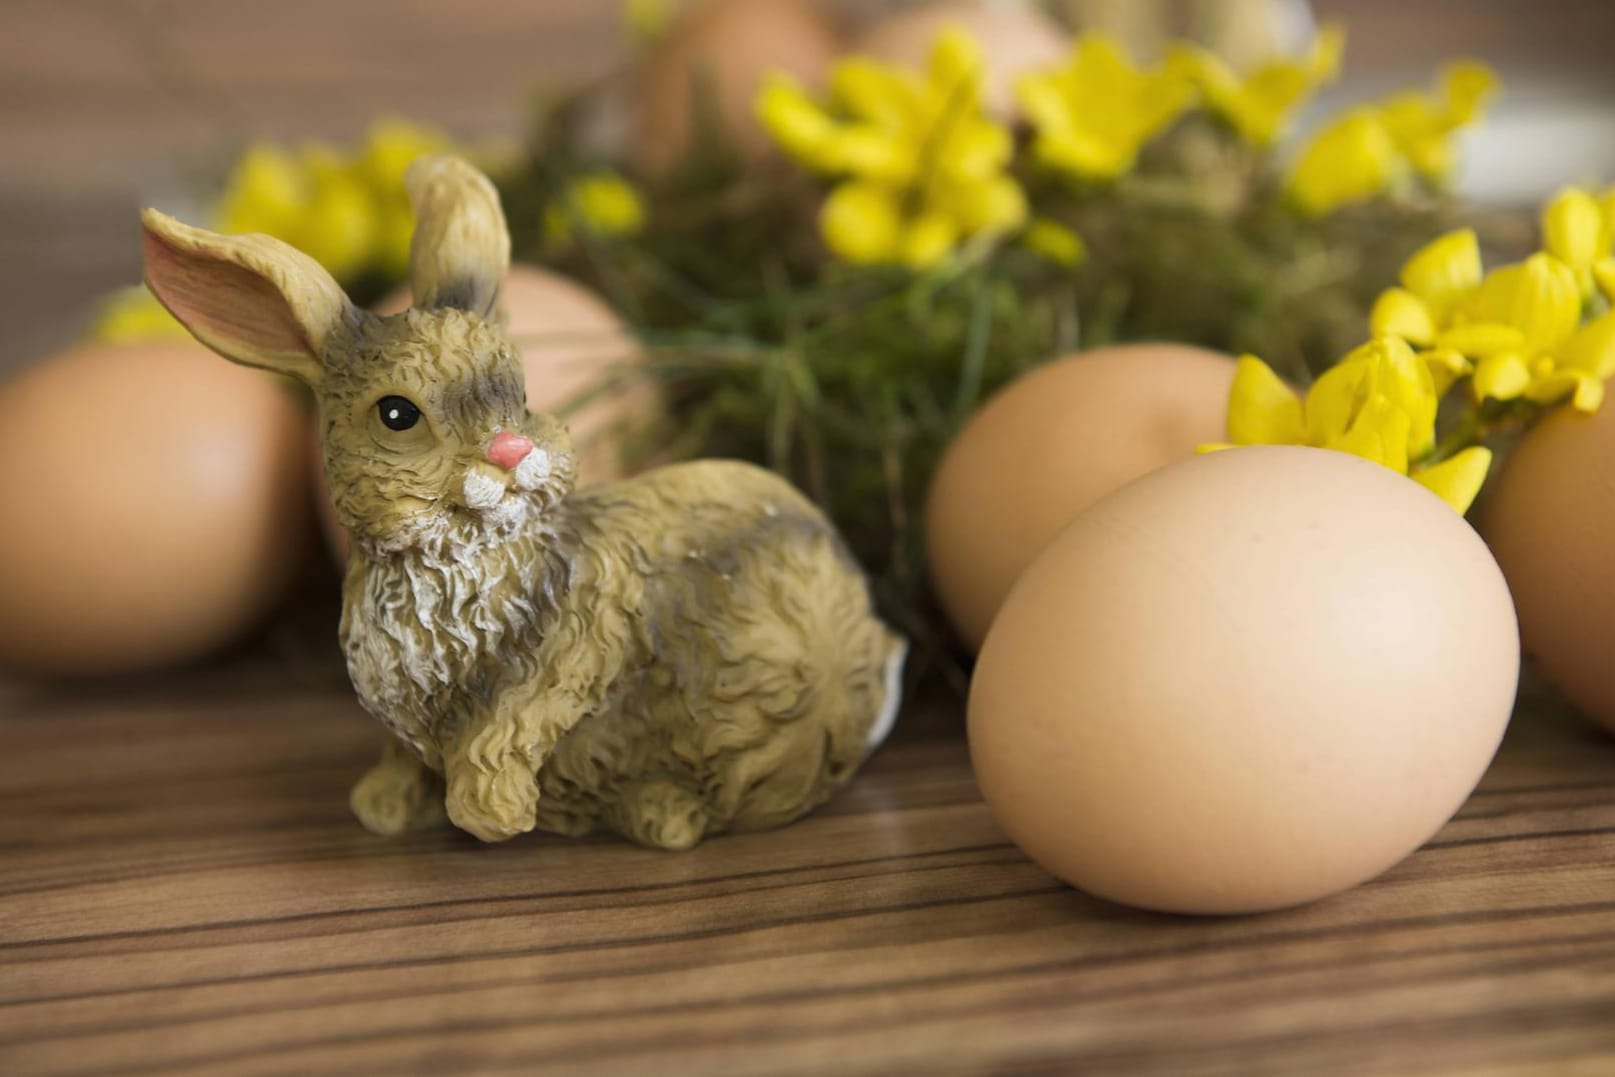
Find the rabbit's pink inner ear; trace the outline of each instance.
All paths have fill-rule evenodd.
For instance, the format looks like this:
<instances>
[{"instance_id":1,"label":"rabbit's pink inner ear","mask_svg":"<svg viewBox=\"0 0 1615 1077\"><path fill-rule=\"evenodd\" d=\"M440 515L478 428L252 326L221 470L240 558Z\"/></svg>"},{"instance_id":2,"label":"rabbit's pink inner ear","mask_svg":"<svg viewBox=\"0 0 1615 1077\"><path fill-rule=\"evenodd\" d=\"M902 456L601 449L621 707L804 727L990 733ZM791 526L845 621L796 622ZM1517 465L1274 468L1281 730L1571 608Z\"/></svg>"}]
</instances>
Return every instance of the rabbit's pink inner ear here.
<instances>
[{"instance_id":1,"label":"rabbit's pink inner ear","mask_svg":"<svg viewBox=\"0 0 1615 1077\"><path fill-rule=\"evenodd\" d=\"M229 360L290 375L312 383L322 371L321 359L279 287L263 276L224 257L178 248L147 227L143 235L146 283L156 297L197 339Z\"/></svg>"}]
</instances>

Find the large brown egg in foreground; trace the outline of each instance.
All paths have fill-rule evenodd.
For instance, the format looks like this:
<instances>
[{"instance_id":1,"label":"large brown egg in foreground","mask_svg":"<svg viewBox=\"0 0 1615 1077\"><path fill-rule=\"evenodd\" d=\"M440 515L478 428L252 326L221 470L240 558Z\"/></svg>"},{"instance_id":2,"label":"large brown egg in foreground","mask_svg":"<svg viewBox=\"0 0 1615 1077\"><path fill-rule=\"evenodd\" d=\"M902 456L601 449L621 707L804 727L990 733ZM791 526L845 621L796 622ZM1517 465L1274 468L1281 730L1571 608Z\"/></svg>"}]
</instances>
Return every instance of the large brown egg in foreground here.
<instances>
[{"instance_id":1,"label":"large brown egg in foreground","mask_svg":"<svg viewBox=\"0 0 1615 1077\"><path fill-rule=\"evenodd\" d=\"M958 435L940 461L927 501L925 532L930 572L944 609L966 643L978 648L993 618L1020 573L1067 522L1088 505L1135 478L1189 456L1202 444L1226 440L1226 407L1236 362L1226 355L1183 345L1156 343L1099 348L1049 362L1022 376L988 400Z\"/></svg>"},{"instance_id":2,"label":"large brown egg in foreground","mask_svg":"<svg viewBox=\"0 0 1615 1077\"><path fill-rule=\"evenodd\" d=\"M1607 402L1595 415L1584 415L1566 407L1548 416L1522 438L1491 483L1481 506L1481 528L1507 578L1519 612L1523 646L1538 672L1582 711L1615 732L1615 528L1615 405Z\"/></svg>"},{"instance_id":3,"label":"large brown egg in foreground","mask_svg":"<svg viewBox=\"0 0 1615 1077\"><path fill-rule=\"evenodd\" d=\"M192 341L86 346L32 367L0 390L0 665L53 674L104 674L143 671L192 659L226 644L252 627L279 597L308 547L308 454L301 408L288 385L264 373L235 366Z\"/></svg>"},{"instance_id":4,"label":"large brown egg in foreground","mask_svg":"<svg viewBox=\"0 0 1615 1077\"><path fill-rule=\"evenodd\" d=\"M1320 449L1265 445L1200 456L1142 478L1089 508L1056 537L1017 583L982 648L971 685L968 722L971 755L982 794L1011 839L1049 871L1093 895L1150 909L1190 913L1236 913L1282 908L1330 895L1382 873L1428 840L1464 802L1495 753L1515 697L1519 656L1514 612L1501 573L1478 535L1440 499L1401 475L1355 457Z\"/></svg>"},{"instance_id":5,"label":"large brown egg in foreground","mask_svg":"<svg viewBox=\"0 0 1615 1077\"><path fill-rule=\"evenodd\" d=\"M513 265L506 279L501 298L509 320L505 332L523 359L529 408L556 413L621 373L624 377L577 407L562 413L577 453L579 486L620 478L626 472L625 444L657 418L660 398L649 382L627 376L622 368L640 355L636 341L617 314L594 292L559 274L531 266ZM316 443L315 462L321 520L328 539L339 560L346 557L347 535L333 514L324 485L323 466ZM395 313L409 307L410 297L406 289L384 299L376 308L382 313Z\"/></svg>"},{"instance_id":6,"label":"large brown egg in foreground","mask_svg":"<svg viewBox=\"0 0 1615 1077\"><path fill-rule=\"evenodd\" d=\"M821 86L841 44L839 30L823 6L810 0L702 0L676 22L664 39L656 43L637 73L633 104L634 154L640 170L654 178L670 174L703 148L702 138L717 137L725 149L750 159L764 154L771 144L754 116L754 99L769 74L782 71L811 87Z\"/></svg>"}]
</instances>

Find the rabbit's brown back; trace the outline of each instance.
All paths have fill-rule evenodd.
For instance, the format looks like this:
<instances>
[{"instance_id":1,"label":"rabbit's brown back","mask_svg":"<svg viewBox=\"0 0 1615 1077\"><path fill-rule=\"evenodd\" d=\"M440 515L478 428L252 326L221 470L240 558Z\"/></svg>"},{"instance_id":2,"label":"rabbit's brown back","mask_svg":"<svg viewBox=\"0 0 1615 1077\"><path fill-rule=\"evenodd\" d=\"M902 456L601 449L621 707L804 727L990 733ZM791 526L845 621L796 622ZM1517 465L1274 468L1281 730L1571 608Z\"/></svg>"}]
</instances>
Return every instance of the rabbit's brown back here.
<instances>
[{"instance_id":1,"label":"rabbit's brown back","mask_svg":"<svg viewBox=\"0 0 1615 1077\"><path fill-rule=\"evenodd\" d=\"M613 677L618 687L605 707L558 742L539 777L545 791L539 825L573 834L604 826L649 844L678 845L719 831L777 826L817 806L842 784L868 752L877 715L889 700L905 644L871 614L868 592L855 562L817 507L778 475L746 463L710 460L666 467L633 479L576 492L563 507L561 525L576 545L571 575L578 586L564 597L552 631L577 637L557 653L579 655L579 669L548 672L585 684L601 674L599 655L644 675Z\"/></svg>"}]
</instances>

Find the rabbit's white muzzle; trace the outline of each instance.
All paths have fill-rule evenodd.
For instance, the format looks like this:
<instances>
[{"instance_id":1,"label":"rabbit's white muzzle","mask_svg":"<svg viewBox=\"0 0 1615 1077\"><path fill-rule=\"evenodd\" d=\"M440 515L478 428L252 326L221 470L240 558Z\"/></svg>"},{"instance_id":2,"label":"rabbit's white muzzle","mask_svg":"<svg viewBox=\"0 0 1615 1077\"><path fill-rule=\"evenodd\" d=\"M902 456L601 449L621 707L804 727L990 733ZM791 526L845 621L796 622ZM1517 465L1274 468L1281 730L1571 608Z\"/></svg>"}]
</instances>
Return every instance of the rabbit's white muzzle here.
<instances>
[{"instance_id":1,"label":"rabbit's white muzzle","mask_svg":"<svg viewBox=\"0 0 1615 1077\"><path fill-rule=\"evenodd\" d=\"M466 472L463 483L463 495L466 506L477 513L485 514L495 510L503 501L508 489L502 478L492 475L478 467L472 467Z\"/></svg>"},{"instance_id":2,"label":"rabbit's white muzzle","mask_svg":"<svg viewBox=\"0 0 1615 1077\"><path fill-rule=\"evenodd\" d=\"M531 494L544 490L553 475L553 462L549 453L541 447L533 447L522 455L513 468L499 474L482 465L474 465L467 469L463 480L462 493L465 505L488 523L500 529L508 528L524 521L533 505Z\"/></svg>"}]
</instances>

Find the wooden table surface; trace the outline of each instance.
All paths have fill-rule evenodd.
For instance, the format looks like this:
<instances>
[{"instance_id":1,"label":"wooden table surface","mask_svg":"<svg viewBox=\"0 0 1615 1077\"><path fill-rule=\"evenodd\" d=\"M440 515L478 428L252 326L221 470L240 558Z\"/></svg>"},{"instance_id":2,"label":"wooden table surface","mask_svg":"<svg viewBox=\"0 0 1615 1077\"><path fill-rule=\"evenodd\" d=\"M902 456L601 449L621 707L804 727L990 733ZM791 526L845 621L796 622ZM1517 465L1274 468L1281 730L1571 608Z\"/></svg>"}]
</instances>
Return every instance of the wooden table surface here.
<instances>
[{"instance_id":1,"label":"wooden table surface","mask_svg":"<svg viewBox=\"0 0 1615 1077\"><path fill-rule=\"evenodd\" d=\"M538 837L489 848L447 831L392 842L367 835L348 816L344 796L380 738L343 691L291 689L190 674L140 686L0 687L0 1075L113 1073L730 1073L1615 1074L1615 741L1535 706L1519 723L1479 793L1430 846L1376 882L1309 908L1262 917L1199 921L1142 914L1093 901L1058 884L1006 843L976 796L959 736L895 742L828 808L785 832L723 839L681 856ZM66 343L85 324L95 297L138 278L134 206L174 189L176 166L248 136L353 138L377 112L402 112L467 135L518 131L527 92L601 74L626 52L609 0L464 0L453 5L159 0L8 0L0 40L0 375ZM1489 3L1322 0L1317 9L1353 19L1353 68L1368 84L1422 77L1437 56L1468 50L1497 61L1513 85L1546 71L1608 93L1606 0Z\"/></svg>"},{"instance_id":2,"label":"wooden table surface","mask_svg":"<svg viewBox=\"0 0 1615 1077\"><path fill-rule=\"evenodd\" d=\"M1096 901L1061 885L1008 845L976 794L960 737L897 741L825 809L785 831L716 839L685 855L539 836L490 847L448 830L392 840L367 835L347 814L345 790L374 752L379 732L343 693L155 687L124 693L15 689L0 713L0 1074L626 1073L1615 1074L1615 740L1544 708L1522 715L1478 793L1429 846L1375 882L1306 908L1262 916L1200 920L1147 914Z\"/></svg>"}]
</instances>

